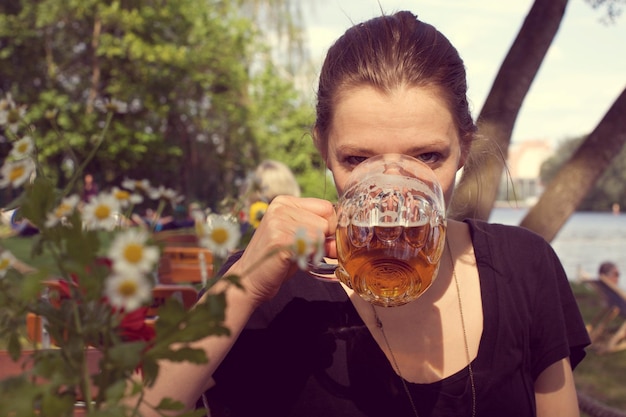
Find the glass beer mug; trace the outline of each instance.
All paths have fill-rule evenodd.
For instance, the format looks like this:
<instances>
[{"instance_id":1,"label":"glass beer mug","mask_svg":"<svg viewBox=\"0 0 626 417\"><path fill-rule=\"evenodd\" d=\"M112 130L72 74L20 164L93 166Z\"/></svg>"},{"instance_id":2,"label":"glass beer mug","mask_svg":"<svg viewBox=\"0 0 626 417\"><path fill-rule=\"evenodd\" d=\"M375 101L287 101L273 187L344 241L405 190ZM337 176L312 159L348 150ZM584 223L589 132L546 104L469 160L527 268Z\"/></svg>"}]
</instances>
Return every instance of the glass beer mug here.
<instances>
[{"instance_id":1,"label":"glass beer mug","mask_svg":"<svg viewBox=\"0 0 626 417\"><path fill-rule=\"evenodd\" d=\"M398 154L383 154L368 159L358 165L351 173L337 207L338 225L336 236L338 260L339 265L335 272L336 277L367 301L375 305L388 307L403 305L417 298L430 287L437 274L444 246L446 229L445 204L442 191L434 172L425 164L410 156Z\"/></svg>"}]
</instances>

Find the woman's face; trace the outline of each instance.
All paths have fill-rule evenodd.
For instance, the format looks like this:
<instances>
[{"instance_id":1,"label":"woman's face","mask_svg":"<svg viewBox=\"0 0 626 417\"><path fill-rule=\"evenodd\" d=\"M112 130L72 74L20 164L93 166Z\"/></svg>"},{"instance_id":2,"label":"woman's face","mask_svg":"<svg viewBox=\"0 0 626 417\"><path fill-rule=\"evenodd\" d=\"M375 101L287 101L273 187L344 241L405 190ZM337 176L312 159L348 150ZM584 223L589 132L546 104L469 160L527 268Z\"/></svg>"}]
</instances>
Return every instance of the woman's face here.
<instances>
[{"instance_id":1,"label":"woman's face","mask_svg":"<svg viewBox=\"0 0 626 417\"><path fill-rule=\"evenodd\" d=\"M457 170L463 165L463 159L458 131L446 103L436 88L410 87L402 87L388 94L383 93L371 87L367 86L351 89L340 97L336 105L327 145L327 164L333 175L340 196L343 192L345 183L350 172L361 162L368 158L379 154L390 153L406 154L417 158L431 167L438 179L443 190L447 207L451 199Z\"/></svg>"}]
</instances>

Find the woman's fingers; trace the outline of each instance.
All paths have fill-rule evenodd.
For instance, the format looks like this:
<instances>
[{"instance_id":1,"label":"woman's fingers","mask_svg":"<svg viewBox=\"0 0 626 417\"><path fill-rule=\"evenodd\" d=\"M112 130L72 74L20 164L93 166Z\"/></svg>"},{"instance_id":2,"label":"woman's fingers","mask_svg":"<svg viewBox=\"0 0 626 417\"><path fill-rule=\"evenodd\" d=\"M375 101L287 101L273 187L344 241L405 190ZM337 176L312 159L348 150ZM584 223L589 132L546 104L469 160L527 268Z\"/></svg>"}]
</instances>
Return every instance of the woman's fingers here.
<instances>
[{"instance_id":1,"label":"woman's fingers","mask_svg":"<svg viewBox=\"0 0 626 417\"><path fill-rule=\"evenodd\" d=\"M259 302L269 299L277 292L281 284L297 270L294 255L294 246L298 237L306 236L306 241L322 244L332 252L334 245L326 243L326 237L334 236L337 220L333 205L329 202L324 200L311 198L300 198L288 196L279 196L274 199L267 209L255 233L240 259L232 268L242 278L242 283L251 294L253 298ZM313 243L312 247L318 247Z\"/></svg>"}]
</instances>

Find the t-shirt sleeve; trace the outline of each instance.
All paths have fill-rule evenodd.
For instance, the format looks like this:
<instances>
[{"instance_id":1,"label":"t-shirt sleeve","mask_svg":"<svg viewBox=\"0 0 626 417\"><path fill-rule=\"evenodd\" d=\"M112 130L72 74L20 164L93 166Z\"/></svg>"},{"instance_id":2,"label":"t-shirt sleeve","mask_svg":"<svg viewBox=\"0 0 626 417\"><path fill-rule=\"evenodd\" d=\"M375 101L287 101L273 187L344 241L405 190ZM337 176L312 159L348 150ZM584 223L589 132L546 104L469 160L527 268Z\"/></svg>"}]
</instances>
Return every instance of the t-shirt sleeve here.
<instances>
[{"instance_id":1,"label":"t-shirt sleeve","mask_svg":"<svg viewBox=\"0 0 626 417\"><path fill-rule=\"evenodd\" d=\"M486 296L497 297L486 300L491 304L483 307L499 319L512 322L505 330L509 331L516 326L513 322L518 321L519 328L515 332L524 346L512 346L523 349L526 363L530 370L532 378L536 379L547 367L569 356L572 368L575 368L585 356L585 347L591 344L570 283L558 257L550 244L538 234L521 227L486 223L475 220L469 220L481 276L481 284L487 292ZM515 338L515 334L505 336Z\"/></svg>"},{"instance_id":2,"label":"t-shirt sleeve","mask_svg":"<svg viewBox=\"0 0 626 417\"><path fill-rule=\"evenodd\" d=\"M576 367L585 356L585 348L590 342L584 323L569 281L558 257L551 246L546 242L542 240L536 243L538 249L537 258L539 262L535 264L535 271L538 275L532 309L531 348L532 374L535 379L550 365L564 358L569 356L572 368Z\"/></svg>"}]
</instances>

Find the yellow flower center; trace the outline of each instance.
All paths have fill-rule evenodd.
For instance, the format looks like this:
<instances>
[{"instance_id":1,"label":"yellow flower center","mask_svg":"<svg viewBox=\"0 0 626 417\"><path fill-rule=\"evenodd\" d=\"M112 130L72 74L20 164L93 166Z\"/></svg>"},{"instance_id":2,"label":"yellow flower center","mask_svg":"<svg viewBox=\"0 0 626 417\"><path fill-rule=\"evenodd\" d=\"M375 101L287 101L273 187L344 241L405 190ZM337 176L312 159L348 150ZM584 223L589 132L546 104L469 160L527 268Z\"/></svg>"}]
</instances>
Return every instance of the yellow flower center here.
<instances>
[{"instance_id":1,"label":"yellow flower center","mask_svg":"<svg viewBox=\"0 0 626 417\"><path fill-rule=\"evenodd\" d=\"M56 209L54 214L55 214L56 217L59 218L63 216L71 210L71 209L70 205L66 204L60 204Z\"/></svg>"},{"instance_id":2,"label":"yellow flower center","mask_svg":"<svg viewBox=\"0 0 626 417\"><path fill-rule=\"evenodd\" d=\"M297 239L295 245L296 252L298 255L302 255L306 254L307 245L304 239Z\"/></svg>"},{"instance_id":3,"label":"yellow flower center","mask_svg":"<svg viewBox=\"0 0 626 417\"><path fill-rule=\"evenodd\" d=\"M115 198L119 200L128 200L130 197L130 193L124 190L118 190L115 194Z\"/></svg>"},{"instance_id":4,"label":"yellow flower center","mask_svg":"<svg viewBox=\"0 0 626 417\"><path fill-rule=\"evenodd\" d=\"M21 143L18 147L17 145L17 150L22 154L27 152L29 148L29 147L28 143Z\"/></svg>"},{"instance_id":5,"label":"yellow flower center","mask_svg":"<svg viewBox=\"0 0 626 417\"><path fill-rule=\"evenodd\" d=\"M211 239L216 243L220 245L222 245L227 241L228 237L228 231L224 228L215 228L211 233Z\"/></svg>"},{"instance_id":6,"label":"yellow flower center","mask_svg":"<svg viewBox=\"0 0 626 417\"><path fill-rule=\"evenodd\" d=\"M10 264L9 260L5 258L4 259L0 259L0 270L5 270L9 268Z\"/></svg>"},{"instance_id":7,"label":"yellow flower center","mask_svg":"<svg viewBox=\"0 0 626 417\"><path fill-rule=\"evenodd\" d=\"M101 220L105 219L109 217L111 212L110 207L106 205L98 205L94 211L94 215L97 219Z\"/></svg>"},{"instance_id":8,"label":"yellow flower center","mask_svg":"<svg viewBox=\"0 0 626 417\"><path fill-rule=\"evenodd\" d=\"M130 297L136 294L137 290L137 285L134 281L130 280L124 280L118 287L118 293L124 297Z\"/></svg>"},{"instance_id":9,"label":"yellow flower center","mask_svg":"<svg viewBox=\"0 0 626 417\"><path fill-rule=\"evenodd\" d=\"M123 253L124 257L128 262L133 263L137 263L142 260L143 250L143 246L139 244L135 243L131 243L126 246Z\"/></svg>"},{"instance_id":10,"label":"yellow flower center","mask_svg":"<svg viewBox=\"0 0 626 417\"><path fill-rule=\"evenodd\" d=\"M20 165L15 165L17 166L12 167L9 177L10 181L14 182L20 178L25 174L25 170L24 166Z\"/></svg>"}]
</instances>

